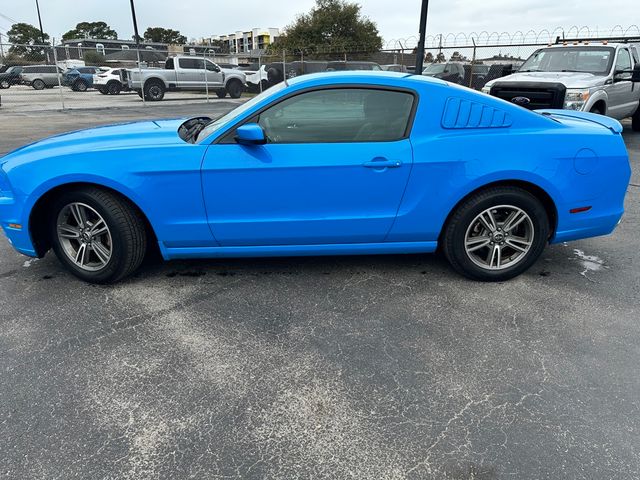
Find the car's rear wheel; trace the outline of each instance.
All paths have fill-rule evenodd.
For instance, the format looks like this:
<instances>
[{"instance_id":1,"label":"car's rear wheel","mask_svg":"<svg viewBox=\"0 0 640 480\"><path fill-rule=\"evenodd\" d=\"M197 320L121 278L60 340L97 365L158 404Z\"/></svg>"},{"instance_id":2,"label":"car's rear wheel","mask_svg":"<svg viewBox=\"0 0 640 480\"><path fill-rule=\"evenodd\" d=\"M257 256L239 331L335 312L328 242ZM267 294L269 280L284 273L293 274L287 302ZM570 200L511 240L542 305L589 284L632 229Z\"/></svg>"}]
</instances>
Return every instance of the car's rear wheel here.
<instances>
[{"instance_id":1,"label":"car's rear wheel","mask_svg":"<svg viewBox=\"0 0 640 480\"><path fill-rule=\"evenodd\" d=\"M98 90L101 94L106 95L109 93L105 87L101 87L99 88L98 89Z\"/></svg>"},{"instance_id":2,"label":"car's rear wheel","mask_svg":"<svg viewBox=\"0 0 640 480\"><path fill-rule=\"evenodd\" d=\"M6 89L10 88L11 84L8 80L3 80L1 81L0 82L0 89Z\"/></svg>"},{"instance_id":3,"label":"car's rear wheel","mask_svg":"<svg viewBox=\"0 0 640 480\"><path fill-rule=\"evenodd\" d=\"M484 281L503 281L513 278L530 268L542 253L548 240L550 228L548 215L543 204L532 194L522 189L514 187L495 187L480 192L472 196L457 208L447 223L442 240L442 245L445 255L455 270L469 278Z\"/></svg>"},{"instance_id":4,"label":"car's rear wheel","mask_svg":"<svg viewBox=\"0 0 640 480\"><path fill-rule=\"evenodd\" d=\"M113 95L119 95L121 91L121 84L118 82L114 81L107 83L107 88L108 94Z\"/></svg>"},{"instance_id":5,"label":"car's rear wheel","mask_svg":"<svg viewBox=\"0 0 640 480\"><path fill-rule=\"evenodd\" d=\"M235 99L240 98L244 89L244 88L242 84L239 80L230 80L226 87L226 89L229 94L231 98Z\"/></svg>"},{"instance_id":6,"label":"car's rear wheel","mask_svg":"<svg viewBox=\"0 0 640 480\"><path fill-rule=\"evenodd\" d=\"M217 91L215 92L218 98L222 99L226 97L227 95L227 91L223 89L219 90L215 90Z\"/></svg>"},{"instance_id":7,"label":"car's rear wheel","mask_svg":"<svg viewBox=\"0 0 640 480\"><path fill-rule=\"evenodd\" d=\"M144 220L139 212L125 200L107 191L96 188L87 188L63 193L52 204L49 229L54 250L59 260L69 271L82 280L92 283L102 284L115 282L133 273L141 264L145 254L147 242Z\"/></svg>"},{"instance_id":8,"label":"car's rear wheel","mask_svg":"<svg viewBox=\"0 0 640 480\"><path fill-rule=\"evenodd\" d=\"M640 132L640 108L639 106L633 117L632 118L632 130L636 132Z\"/></svg>"},{"instance_id":9,"label":"car's rear wheel","mask_svg":"<svg viewBox=\"0 0 640 480\"><path fill-rule=\"evenodd\" d=\"M160 81L154 80L150 80L145 84L144 89L145 99L151 101L160 101L164 99L165 93L165 86Z\"/></svg>"},{"instance_id":10,"label":"car's rear wheel","mask_svg":"<svg viewBox=\"0 0 640 480\"><path fill-rule=\"evenodd\" d=\"M45 89L46 86L43 80L39 79L37 79L32 82L32 87L36 90L41 90Z\"/></svg>"},{"instance_id":11,"label":"car's rear wheel","mask_svg":"<svg viewBox=\"0 0 640 480\"><path fill-rule=\"evenodd\" d=\"M74 91L82 92L86 92L88 88L88 87L87 83L81 80L79 80L75 82L73 88Z\"/></svg>"}]
</instances>

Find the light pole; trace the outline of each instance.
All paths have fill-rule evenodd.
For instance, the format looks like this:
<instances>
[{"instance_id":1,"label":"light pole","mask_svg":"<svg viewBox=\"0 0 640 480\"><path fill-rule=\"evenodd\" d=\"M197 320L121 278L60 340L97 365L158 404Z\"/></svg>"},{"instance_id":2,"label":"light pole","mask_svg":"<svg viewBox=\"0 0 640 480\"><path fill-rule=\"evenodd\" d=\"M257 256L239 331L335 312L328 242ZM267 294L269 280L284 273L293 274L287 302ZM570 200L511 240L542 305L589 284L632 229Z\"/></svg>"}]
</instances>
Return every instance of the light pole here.
<instances>
[{"instance_id":1,"label":"light pole","mask_svg":"<svg viewBox=\"0 0 640 480\"><path fill-rule=\"evenodd\" d=\"M141 60L140 45L140 40L137 21L136 13L135 9L134 0L130 0L132 16L136 46L137 58L139 77L141 84L141 89L143 105L146 105L146 100L145 96L144 85L142 82Z\"/></svg>"},{"instance_id":2,"label":"light pole","mask_svg":"<svg viewBox=\"0 0 640 480\"><path fill-rule=\"evenodd\" d=\"M420 22L420 32L417 53L416 66L415 75L421 75L423 70L426 36L426 30L428 7L428 0L422 0L422 4Z\"/></svg>"}]
</instances>

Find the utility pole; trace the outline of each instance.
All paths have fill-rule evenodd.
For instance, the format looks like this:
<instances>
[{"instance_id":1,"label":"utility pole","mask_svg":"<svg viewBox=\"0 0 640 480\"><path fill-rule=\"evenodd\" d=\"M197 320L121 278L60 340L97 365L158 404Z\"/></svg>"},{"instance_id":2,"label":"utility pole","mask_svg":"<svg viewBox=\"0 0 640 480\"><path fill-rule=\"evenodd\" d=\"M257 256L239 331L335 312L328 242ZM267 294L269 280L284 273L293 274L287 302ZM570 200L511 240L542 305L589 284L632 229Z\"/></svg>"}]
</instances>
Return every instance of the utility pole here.
<instances>
[{"instance_id":1,"label":"utility pole","mask_svg":"<svg viewBox=\"0 0 640 480\"><path fill-rule=\"evenodd\" d=\"M42 45L45 45L45 35L43 29L41 17L38 0L36 0L36 4L38 17L40 30L41 34Z\"/></svg>"},{"instance_id":2,"label":"utility pole","mask_svg":"<svg viewBox=\"0 0 640 480\"><path fill-rule=\"evenodd\" d=\"M0 35L0 59L4 60L4 49L2 39L3 34L1 32Z\"/></svg>"},{"instance_id":3,"label":"utility pole","mask_svg":"<svg viewBox=\"0 0 640 480\"><path fill-rule=\"evenodd\" d=\"M422 0L422 4L420 22L420 31L418 47L417 51L416 68L415 75L421 75L423 70L425 49L426 35L427 16L428 10L428 0Z\"/></svg>"}]
</instances>

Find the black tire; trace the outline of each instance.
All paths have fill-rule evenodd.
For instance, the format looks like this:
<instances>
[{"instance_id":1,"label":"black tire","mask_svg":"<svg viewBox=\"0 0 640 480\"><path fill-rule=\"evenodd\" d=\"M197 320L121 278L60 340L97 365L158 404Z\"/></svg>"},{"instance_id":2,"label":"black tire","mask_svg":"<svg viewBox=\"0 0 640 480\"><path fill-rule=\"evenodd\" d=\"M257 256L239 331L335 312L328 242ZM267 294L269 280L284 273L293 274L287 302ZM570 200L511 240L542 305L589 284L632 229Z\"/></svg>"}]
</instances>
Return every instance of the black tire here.
<instances>
[{"instance_id":1,"label":"black tire","mask_svg":"<svg viewBox=\"0 0 640 480\"><path fill-rule=\"evenodd\" d=\"M227 91L223 89L221 90L216 90L216 92L215 92L218 98L222 99L226 97L227 95Z\"/></svg>"},{"instance_id":2,"label":"black tire","mask_svg":"<svg viewBox=\"0 0 640 480\"><path fill-rule=\"evenodd\" d=\"M39 79L37 79L32 82L32 87L36 90L41 90L45 89L46 85L43 80Z\"/></svg>"},{"instance_id":3,"label":"black tire","mask_svg":"<svg viewBox=\"0 0 640 480\"><path fill-rule=\"evenodd\" d=\"M9 89L11 86L11 82L8 80L3 80L1 81L0 82L0 89Z\"/></svg>"},{"instance_id":4,"label":"black tire","mask_svg":"<svg viewBox=\"0 0 640 480\"><path fill-rule=\"evenodd\" d=\"M635 132L640 132L640 106L635 113L632 118L632 130Z\"/></svg>"},{"instance_id":5,"label":"black tire","mask_svg":"<svg viewBox=\"0 0 640 480\"><path fill-rule=\"evenodd\" d=\"M121 91L121 85L118 81L112 81L107 84L106 88L109 95L119 95Z\"/></svg>"},{"instance_id":6,"label":"black tire","mask_svg":"<svg viewBox=\"0 0 640 480\"><path fill-rule=\"evenodd\" d=\"M228 82L226 89L232 99L236 99L240 98L244 90L244 86L239 80L233 79Z\"/></svg>"},{"instance_id":7,"label":"black tire","mask_svg":"<svg viewBox=\"0 0 640 480\"><path fill-rule=\"evenodd\" d=\"M593 106L590 110L590 113L599 114L597 115L601 115L605 114L601 111L601 108L597 106Z\"/></svg>"},{"instance_id":8,"label":"black tire","mask_svg":"<svg viewBox=\"0 0 640 480\"><path fill-rule=\"evenodd\" d=\"M102 87L103 88L98 88L98 90L101 94L106 95L109 93L106 88Z\"/></svg>"},{"instance_id":9,"label":"black tire","mask_svg":"<svg viewBox=\"0 0 640 480\"><path fill-rule=\"evenodd\" d=\"M145 83L144 87L144 91L145 99L149 101L163 101L165 94L165 86L161 81L157 80L150 80Z\"/></svg>"},{"instance_id":10,"label":"black tire","mask_svg":"<svg viewBox=\"0 0 640 480\"><path fill-rule=\"evenodd\" d=\"M86 82L82 80L77 80L73 85L72 89L75 91L82 92L86 92L88 88L88 86Z\"/></svg>"},{"instance_id":11,"label":"black tire","mask_svg":"<svg viewBox=\"0 0 640 480\"><path fill-rule=\"evenodd\" d=\"M108 191L93 187L89 187L65 192L53 201L49 221L49 234L52 241L53 250L60 261L72 274L89 283L102 284L114 283L133 273L142 264L147 248L147 238L144 219L140 213L126 200ZM57 222L58 216L62 209L75 201L87 205L99 213L106 223L110 231L112 243L112 253L109 261L100 271L88 271L75 264L65 251L57 234Z\"/></svg>"},{"instance_id":12,"label":"black tire","mask_svg":"<svg viewBox=\"0 0 640 480\"><path fill-rule=\"evenodd\" d=\"M493 187L476 193L462 203L452 214L445 227L440 243L447 259L456 271L471 279L490 282L506 281L519 275L531 267L543 252L549 238L550 228L548 215L542 203L532 194L522 189L514 187ZM531 221L530 226L533 236L529 250L521 256L519 260L511 266L497 270L493 270L479 266L473 261L465 248L465 244L468 231L481 213L498 206L513 206L525 212ZM492 245L484 248L493 249Z\"/></svg>"}]
</instances>

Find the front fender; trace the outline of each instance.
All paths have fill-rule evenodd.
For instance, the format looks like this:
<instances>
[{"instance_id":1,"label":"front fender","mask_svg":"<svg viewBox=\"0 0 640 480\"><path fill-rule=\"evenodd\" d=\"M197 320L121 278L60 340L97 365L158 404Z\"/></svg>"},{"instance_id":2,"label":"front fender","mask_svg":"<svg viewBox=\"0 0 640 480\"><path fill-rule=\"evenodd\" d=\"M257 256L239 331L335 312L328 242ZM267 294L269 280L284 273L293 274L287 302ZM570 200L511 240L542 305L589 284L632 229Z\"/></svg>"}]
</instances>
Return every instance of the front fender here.
<instances>
[{"instance_id":1,"label":"front fender","mask_svg":"<svg viewBox=\"0 0 640 480\"><path fill-rule=\"evenodd\" d=\"M590 97L584 106L583 111L588 112L592 109L595 104L599 102L604 102L605 108L604 114L608 113L607 112L609 102L608 101L608 93L603 89L597 91L592 95Z\"/></svg>"}]
</instances>

